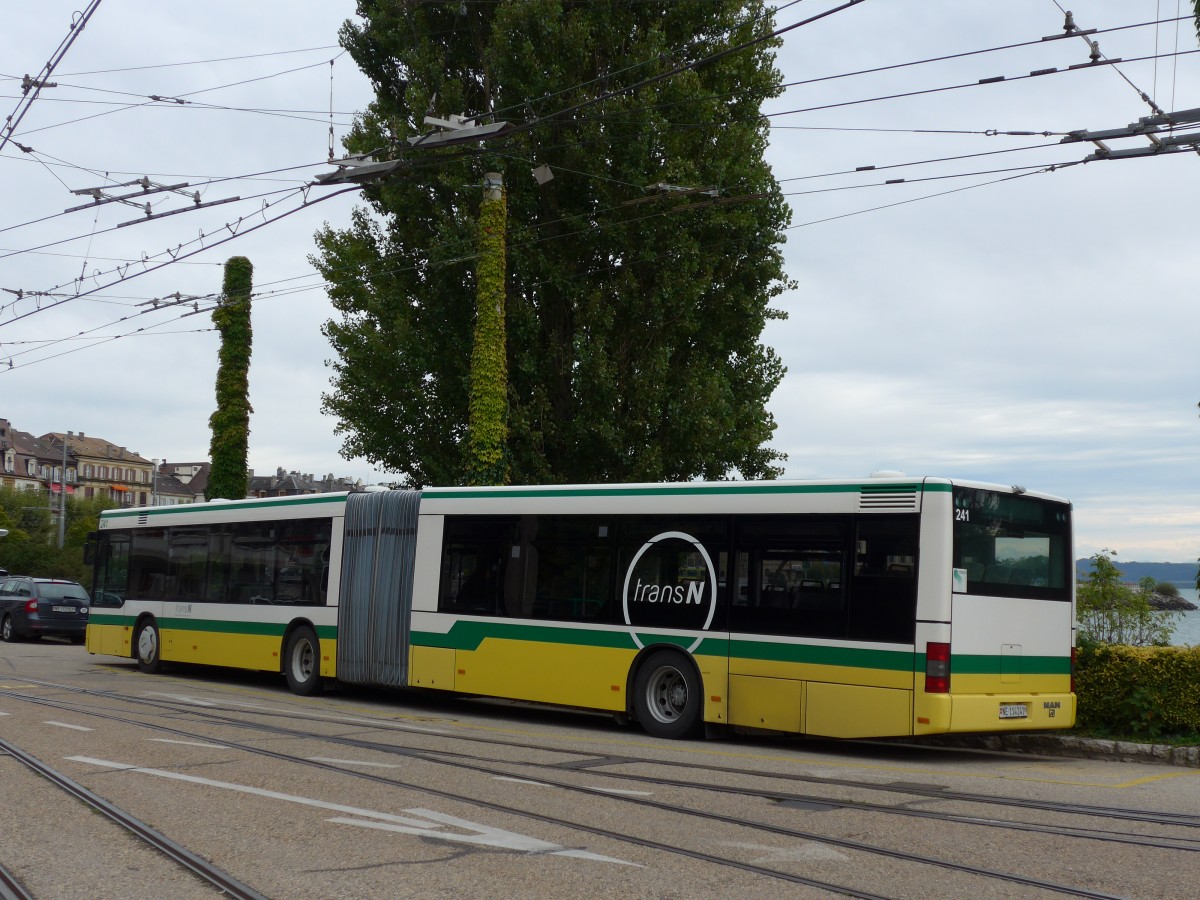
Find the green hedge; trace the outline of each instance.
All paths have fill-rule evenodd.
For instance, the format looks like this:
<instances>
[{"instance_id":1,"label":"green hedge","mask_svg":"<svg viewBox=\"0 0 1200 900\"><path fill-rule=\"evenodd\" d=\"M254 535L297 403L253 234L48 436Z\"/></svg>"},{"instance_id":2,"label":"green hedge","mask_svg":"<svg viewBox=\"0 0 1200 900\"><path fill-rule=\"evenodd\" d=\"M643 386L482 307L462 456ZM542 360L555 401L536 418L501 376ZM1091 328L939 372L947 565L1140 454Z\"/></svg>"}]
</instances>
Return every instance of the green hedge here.
<instances>
[{"instance_id":1,"label":"green hedge","mask_svg":"<svg viewBox=\"0 0 1200 900\"><path fill-rule=\"evenodd\" d=\"M1175 735L1200 734L1200 647L1138 647L1104 644L1080 647L1076 661L1077 725L1083 729L1150 738Z\"/></svg>"}]
</instances>

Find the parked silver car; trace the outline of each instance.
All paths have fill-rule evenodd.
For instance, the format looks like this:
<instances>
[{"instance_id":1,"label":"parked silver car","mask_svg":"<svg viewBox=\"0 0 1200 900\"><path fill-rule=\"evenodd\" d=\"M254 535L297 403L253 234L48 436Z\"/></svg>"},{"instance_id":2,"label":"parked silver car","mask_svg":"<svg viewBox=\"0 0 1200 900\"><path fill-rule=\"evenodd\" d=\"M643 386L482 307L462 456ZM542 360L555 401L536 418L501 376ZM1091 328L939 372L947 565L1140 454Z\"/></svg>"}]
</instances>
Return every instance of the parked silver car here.
<instances>
[{"instance_id":1,"label":"parked silver car","mask_svg":"<svg viewBox=\"0 0 1200 900\"><path fill-rule=\"evenodd\" d=\"M0 637L7 642L15 642L25 638L36 638L46 635L66 636L75 644L84 642L91 598L78 582L56 579L18 576L0 578Z\"/></svg>"}]
</instances>

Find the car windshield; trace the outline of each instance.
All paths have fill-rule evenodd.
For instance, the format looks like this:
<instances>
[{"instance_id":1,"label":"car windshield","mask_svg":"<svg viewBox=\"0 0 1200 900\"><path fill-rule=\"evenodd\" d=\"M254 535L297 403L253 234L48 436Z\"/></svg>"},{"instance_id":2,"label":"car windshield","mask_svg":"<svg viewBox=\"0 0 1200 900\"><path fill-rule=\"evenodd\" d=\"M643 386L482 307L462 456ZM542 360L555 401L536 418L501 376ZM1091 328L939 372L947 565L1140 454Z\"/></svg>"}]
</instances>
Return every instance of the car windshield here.
<instances>
[{"instance_id":1,"label":"car windshield","mask_svg":"<svg viewBox=\"0 0 1200 900\"><path fill-rule=\"evenodd\" d=\"M69 599L80 600L87 602L89 598L85 590L79 584L62 583L64 584L53 583L39 585L37 591L39 597L48 600Z\"/></svg>"}]
</instances>

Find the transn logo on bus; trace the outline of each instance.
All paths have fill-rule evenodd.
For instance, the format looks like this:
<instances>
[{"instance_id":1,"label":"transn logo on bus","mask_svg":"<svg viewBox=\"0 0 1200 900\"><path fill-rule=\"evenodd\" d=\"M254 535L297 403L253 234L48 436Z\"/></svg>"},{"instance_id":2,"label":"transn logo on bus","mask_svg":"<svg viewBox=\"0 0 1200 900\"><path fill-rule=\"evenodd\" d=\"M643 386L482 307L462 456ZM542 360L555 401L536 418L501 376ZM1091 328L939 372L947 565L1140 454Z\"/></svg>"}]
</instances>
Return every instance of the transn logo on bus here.
<instances>
[{"instance_id":1,"label":"transn logo on bus","mask_svg":"<svg viewBox=\"0 0 1200 900\"><path fill-rule=\"evenodd\" d=\"M625 623L635 628L698 631L708 631L715 615L717 588L716 570L707 551L699 540L687 533L671 531L661 533L649 539L633 557L626 571L622 595L622 604ZM687 649L692 652L699 646L704 636L697 636ZM634 631L631 636L639 649L645 646L641 637Z\"/></svg>"}]
</instances>

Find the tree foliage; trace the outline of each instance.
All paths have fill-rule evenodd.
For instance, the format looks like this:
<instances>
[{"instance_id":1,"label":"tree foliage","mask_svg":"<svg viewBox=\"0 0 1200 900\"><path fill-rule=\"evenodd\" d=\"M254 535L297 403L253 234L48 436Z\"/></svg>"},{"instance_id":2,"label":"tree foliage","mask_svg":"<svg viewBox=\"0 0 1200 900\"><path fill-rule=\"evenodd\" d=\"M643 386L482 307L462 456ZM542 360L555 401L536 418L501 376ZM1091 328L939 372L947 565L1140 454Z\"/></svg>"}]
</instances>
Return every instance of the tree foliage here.
<instances>
[{"instance_id":1,"label":"tree foliage","mask_svg":"<svg viewBox=\"0 0 1200 900\"><path fill-rule=\"evenodd\" d=\"M505 243L506 207L502 190L496 190L497 196L484 196L479 215L479 262L476 275L477 292L476 315L470 373L469 414L467 435L469 480L474 485L508 484L507 435L507 370L505 320Z\"/></svg>"},{"instance_id":2,"label":"tree foliage","mask_svg":"<svg viewBox=\"0 0 1200 900\"><path fill-rule=\"evenodd\" d=\"M41 493L0 487L0 527L9 531L7 536L0 538L0 567L12 574L71 579L89 586L91 579L90 568L83 563L83 548L89 534L97 529L100 512L118 505L109 498L82 499L71 496L67 498L64 548L57 548L57 529L46 501Z\"/></svg>"},{"instance_id":3,"label":"tree foliage","mask_svg":"<svg viewBox=\"0 0 1200 900\"><path fill-rule=\"evenodd\" d=\"M1122 574L1111 558L1116 552L1105 550L1091 557L1092 567L1085 582L1077 587L1077 617L1084 641L1135 646L1162 646L1169 642L1176 616L1173 612L1154 610L1149 602L1157 582L1152 578L1144 578L1136 589L1121 582Z\"/></svg>"},{"instance_id":4,"label":"tree foliage","mask_svg":"<svg viewBox=\"0 0 1200 900\"><path fill-rule=\"evenodd\" d=\"M467 480L468 369L476 276L476 214L481 174L497 170L508 188L506 311L510 469L513 483L774 476L780 454L766 446L776 425L764 406L784 374L778 356L759 342L774 297L787 287L780 247L790 213L763 157L769 131L759 106L781 91L770 39L631 91L625 89L771 32L771 17L760 0L503 0L493 3L359 0L360 24L346 22L340 40L373 83L377 97L346 140L348 151L406 155L405 174L368 185L347 230L322 229L315 259L339 316L324 327L336 355L324 409L336 417L346 456L363 456L415 484L455 484ZM407 138L428 132L425 115L480 114L521 126L512 137L480 147L408 148ZM539 184L529 170L548 165L554 179ZM719 192L714 194L647 189L655 184Z\"/></svg>"},{"instance_id":5,"label":"tree foliage","mask_svg":"<svg viewBox=\"0 0 1200 900\"><path fill-rule=\"evenodd\" d=\"M206 498L244 499L248 489L248 448L250 405L248 376L252 342L251 316L252 266L249 258L231 257L225 264L222 298L212 315L221 339L216 385L216 409L210 418L211 436L211 471L205 494Z\"/></svg>"}]
</instances>

